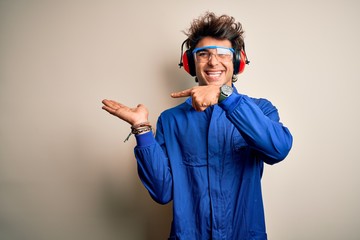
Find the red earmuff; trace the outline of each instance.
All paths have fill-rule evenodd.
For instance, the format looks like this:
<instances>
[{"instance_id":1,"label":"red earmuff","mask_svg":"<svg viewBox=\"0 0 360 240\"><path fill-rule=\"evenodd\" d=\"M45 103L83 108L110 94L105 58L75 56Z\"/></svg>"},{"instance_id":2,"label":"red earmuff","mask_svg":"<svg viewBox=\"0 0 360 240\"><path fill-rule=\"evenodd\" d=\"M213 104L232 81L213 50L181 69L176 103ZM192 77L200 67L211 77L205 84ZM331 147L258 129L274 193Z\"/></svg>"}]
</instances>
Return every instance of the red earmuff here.
<instances>
[{"instance_id":1,"label":"red earmuff","mask_svg":"<svg viewBox=\"0 0 360 240\"><path fill-rule=\"evenodd\" d=\"M193 55L191 51L189 50L186 50L182 56L182 62L180 63L184 68L184 70L190 74L192 76L196 76L195 64Z\"/></svg>"},{"instance_id":2,"label":"red earmuff","mask_svg":"<svg viewBox=\"0 0 360 240\"><path fill-rule=\"evenodd\" d=\"M240 74L244 71L245 67L245 65L249 63L246 56L245 52L242 49L240 52L236 52L235 54L234 63L234 74Z\"/></svg>"}]
</instances>

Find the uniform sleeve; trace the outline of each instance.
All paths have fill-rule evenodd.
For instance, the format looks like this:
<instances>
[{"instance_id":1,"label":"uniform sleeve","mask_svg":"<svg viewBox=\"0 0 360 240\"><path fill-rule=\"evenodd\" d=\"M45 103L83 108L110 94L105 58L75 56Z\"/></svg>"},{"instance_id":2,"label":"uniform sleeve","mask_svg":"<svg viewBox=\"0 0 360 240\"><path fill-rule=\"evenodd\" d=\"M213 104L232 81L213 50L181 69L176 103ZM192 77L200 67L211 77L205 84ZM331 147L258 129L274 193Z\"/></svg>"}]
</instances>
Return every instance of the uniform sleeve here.
<instances>
[{"instance_id":1,"label":"uniform sleeve","mask_svg":"<svg viewBox=\"0 0 360 240\"><path fill-rule=\"evenodd\" d=\"M137 145L134 150L135 156L137 160L138 169L138 173L141 180L146 189L148 190L152 198L157 202L161 204L166 204L172 200L172 176L169 164L168 159L165 152L158 142L155 138L152 132L151 132L135 136L137 140ZM157 138L161 142L163 142L163 136L160 124L158 122L157 133Z\"/></svg>"},{"instance_id":2,"label":"uniform sleeve","mask_svg":"<svg viewBox=\"0 0 360 240\"><path fill-rule=\"evenodd\" d=\"M264 162L271 164L277 163L285 158L288 154L292 146L292 136L290 132L280 121L277 109L267 99L252 99L245 95L236 93L233 94L219 104L225 111L228 119L232 122L242 135L249 146L257 151L263 158Z\"/></svg>"}]
</instances>

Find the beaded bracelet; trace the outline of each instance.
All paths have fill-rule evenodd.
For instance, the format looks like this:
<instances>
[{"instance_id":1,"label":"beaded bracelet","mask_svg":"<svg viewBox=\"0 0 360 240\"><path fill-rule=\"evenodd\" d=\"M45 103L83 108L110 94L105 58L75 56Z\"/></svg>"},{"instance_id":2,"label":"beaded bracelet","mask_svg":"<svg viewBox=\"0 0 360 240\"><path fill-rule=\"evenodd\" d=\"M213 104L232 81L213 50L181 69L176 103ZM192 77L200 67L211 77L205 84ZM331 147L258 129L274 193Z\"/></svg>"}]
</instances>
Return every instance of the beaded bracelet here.
<instances>
[{"instance_id":1,"label":"beaded bracelet","mask_svg":"<svg viewBox=\"0 0 360 240\"><path fill-rule=\"evenodd\" d=\"M131 126L131 131L127 137L124 141L125 142L130 138L131 134L133 134L135 135L151 131L152 129L152 127L150 123L148 122L145 122Z\"/></svg>"}]
</instances>

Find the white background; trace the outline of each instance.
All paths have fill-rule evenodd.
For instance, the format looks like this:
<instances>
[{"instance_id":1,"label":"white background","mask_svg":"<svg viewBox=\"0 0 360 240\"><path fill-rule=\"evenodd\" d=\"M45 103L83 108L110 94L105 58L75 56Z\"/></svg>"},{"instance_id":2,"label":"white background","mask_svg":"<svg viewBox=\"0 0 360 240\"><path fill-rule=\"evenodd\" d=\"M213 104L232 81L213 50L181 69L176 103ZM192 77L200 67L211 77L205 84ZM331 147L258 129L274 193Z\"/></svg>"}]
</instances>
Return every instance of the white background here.
<instances>
[{"instance_id":1,"label":"white background","mask_svg":"<svg viewBox=\"0 0 360 240\"><path fill-rule=\"evenodd\" d=\"M113 99L132 106L142 102L150 109L150 121L155 125L158 115L164 110L183 101L171 99L169 93L196 85L193 79L183 70L178 68L181 42L186 38L182 31L189 27L190 21L208 10L232 15L244 25L247 54L251 62L236 84L239 91L250 96L267 98L279 109L281 120L292 132L294 139L293 149L285 161L273 166L266 166L263 178L263 187L268 235L270 240L335 240L339 239L354 240L360 237L359 213L360 187L359 121L360 17L359 13L360 2L353 0L341 0L207 1L203 0L164 1L71 0L66 1L24 0L0 0L0 240L116 240L150 240L167 239L171 219L171 205L163 206L154 203L138 179L133 151L136 142L133 137L126 143L122 143L130 129L128 125L101 110L103 98Z\"/></svg>"}]
</instances>

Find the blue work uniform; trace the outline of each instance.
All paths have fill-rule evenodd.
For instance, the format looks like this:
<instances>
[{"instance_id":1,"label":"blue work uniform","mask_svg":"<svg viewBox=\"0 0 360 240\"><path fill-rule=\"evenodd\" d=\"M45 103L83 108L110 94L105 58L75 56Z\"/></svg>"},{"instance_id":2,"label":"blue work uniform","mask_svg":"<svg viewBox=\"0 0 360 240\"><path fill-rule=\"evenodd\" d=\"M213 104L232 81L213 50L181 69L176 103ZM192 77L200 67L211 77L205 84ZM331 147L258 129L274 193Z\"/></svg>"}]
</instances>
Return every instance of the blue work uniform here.
<instances>
[{"instance_id":1,"label":"blue work uniform","mask_svg":"<svg viewBox=\"0 0 360 240\"><path fill-rule=\"evenodd\" d=\"M165 204L173 200L173 219L169 239L196 240L222 239L227 240L267 240L261 186L261 180L264 164L274 164L284 159L292 147L292 137L290 132L280 121L277 109L267 99L256 99L238 93L234 87L234 93L220 103L209 107L203 112L195 111L189 97L184 103L162 112L158 120L155 138L151 132L136 136L137 144L134 151L137 160L139 177L153 199L160 204Z\"/></svg>"}]
</instances>

